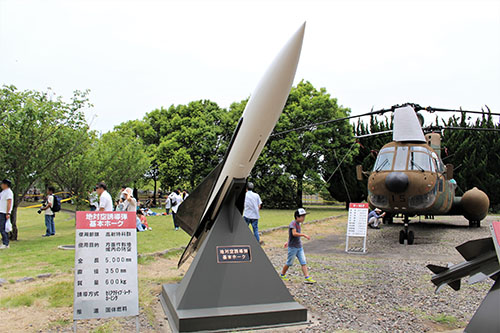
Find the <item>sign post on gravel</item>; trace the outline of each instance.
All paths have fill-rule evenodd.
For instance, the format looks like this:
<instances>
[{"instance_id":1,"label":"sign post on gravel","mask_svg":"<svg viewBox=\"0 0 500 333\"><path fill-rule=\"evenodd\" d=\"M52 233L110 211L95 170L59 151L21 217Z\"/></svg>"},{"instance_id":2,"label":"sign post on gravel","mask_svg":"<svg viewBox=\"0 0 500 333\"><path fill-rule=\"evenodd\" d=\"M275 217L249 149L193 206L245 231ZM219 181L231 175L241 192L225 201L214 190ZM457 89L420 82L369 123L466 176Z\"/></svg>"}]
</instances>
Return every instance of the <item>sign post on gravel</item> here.
<instances>
[{"instance_id":1,"label":"sign post on gravel","mask_svg":"<svg viewBox=\"0 0 500 333\"><path fill-rule=\"evenodd\" d=\"M138 300L137 255L136 212L90 212L78 211L76 215L74 290L74 331L76 331L76 320L87 319L129 316L136 316L136 330L139 331L138 318L139 311Z\"/></svg>"},{"instance_id":2,"label":"sign post on gravel","mask_svg":"<svg viewBox=\"0 0 500 333\"><path fill-rule=\"evenodd\" d=\"M350 203L349 207L347 227L346 238L346 247L345 251L349 253L366 253L367 222L368 214L368 210L369 206L368 203ZM349 243L350 237L362 238L362 247L349 247Z\"/></svg>"}]
</instances>

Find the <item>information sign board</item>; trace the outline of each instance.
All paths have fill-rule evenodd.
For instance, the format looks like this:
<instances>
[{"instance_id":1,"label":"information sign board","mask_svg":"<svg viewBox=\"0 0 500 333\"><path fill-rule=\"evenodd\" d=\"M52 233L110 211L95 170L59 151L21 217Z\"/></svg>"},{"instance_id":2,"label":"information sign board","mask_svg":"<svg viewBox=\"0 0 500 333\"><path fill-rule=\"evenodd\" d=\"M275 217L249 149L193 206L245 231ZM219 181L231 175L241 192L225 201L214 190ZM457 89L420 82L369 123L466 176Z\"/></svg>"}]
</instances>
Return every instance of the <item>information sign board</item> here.
<instances>
[{"instance_id":1,"label":"information sign board","mask_svg":"<svg viewBox=\"0 0 500 333\"><path fill-rule=\"evenodd\" d=\"M500 263L500 221L493 221L490 226L490 230L492 234L493 239L497 255L499 261Z\"/></svg>"},{"instance_id":2,"label":"information sign board","mask_svg":"<svg viewBox=\"0 0 500 333\"><path fill-rule=\"evenodd\" d=\"M368 203L350 203L349 207L347 227L346 238L346 252L350 252L359 253L359 252L366 253L366 241L367 229L368 211L369 207ZM362 249L349 249L349 237L363 237L363 245Z\"/></svg>"},{"instance_id":3,"label":"information sign board","mask_svg":"<svg viewBox=\"0 0 500 333\"><path fill-rule=\"evenodd\" d=\"M76 216L75 266L74 279L74 320L126 316L137 316L139 312L138 301L136 213L134 212L88 212L78 211Z\"/></svg>"},{"instance_id":4,"label":"information sign board","mask_svg":"<svg viewBox=\"0 0 500 333\"><path fill-rule=\"evenodd\" d=\"M252 258L251 257L251 248L248 244L243 246L216 246L217 254L217 263L240 263L251 262Z\"/></svg>"}]
</instances>

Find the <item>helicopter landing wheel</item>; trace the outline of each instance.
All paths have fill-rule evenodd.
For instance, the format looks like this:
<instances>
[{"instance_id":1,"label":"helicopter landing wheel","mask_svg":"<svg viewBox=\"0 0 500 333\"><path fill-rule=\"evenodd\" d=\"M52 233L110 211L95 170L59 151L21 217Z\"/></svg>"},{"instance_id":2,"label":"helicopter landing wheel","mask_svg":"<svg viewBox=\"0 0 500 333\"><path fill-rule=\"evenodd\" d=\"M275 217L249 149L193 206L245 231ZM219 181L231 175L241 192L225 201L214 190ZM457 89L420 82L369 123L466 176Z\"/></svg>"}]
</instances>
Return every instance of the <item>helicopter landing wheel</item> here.
<instances>
[{"instance_id":1,"label":"helicopter landing wheel","mask_svg":"<svg viewBox=\"0 0 500 333\"><path fill-rule=\"evenodd\" d=\"M404 244L404 242L406 238L406 234L404 230L401 230L399 234L399 242L400 244Z\"/></svg>"},{"instance_id":2,"label":"helicopter landing wheel","mask_svg":"<svg viewBox=\"0 0 500 333\"><path fill-rule=\"evenodd\" d=\"M409 231L408 234L407 241L408 245L412 245L414 242L414 233L413 231Z\"/></svg>"}]
</instances>

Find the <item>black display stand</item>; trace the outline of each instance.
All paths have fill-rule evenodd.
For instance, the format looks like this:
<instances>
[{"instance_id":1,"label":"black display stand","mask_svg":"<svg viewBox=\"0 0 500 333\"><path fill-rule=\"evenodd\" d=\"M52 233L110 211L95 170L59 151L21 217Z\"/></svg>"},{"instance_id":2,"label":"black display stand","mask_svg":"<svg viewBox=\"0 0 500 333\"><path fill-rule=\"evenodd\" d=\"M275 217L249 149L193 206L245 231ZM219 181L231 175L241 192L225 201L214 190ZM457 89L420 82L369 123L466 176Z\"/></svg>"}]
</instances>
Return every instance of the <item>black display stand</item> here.
<instances>
[{"instance_id":1,"label":"black display stand","mask_svg":"<svg viewBox=\"0 0 500 333\"><path fill-rule=\"evenodd\" d=\"M267 256L250 231L236 205L236 199L244 189L245 179L234 179L213 226L199 250L187 273L179 284L163 284L160 299L172 330L178 332L229 330L240 328L265 327L307 323L307 309L295 302ZM247 256L242 255L240 249L245 249ZM229 252L238 254L229 256ZM225 250L228 254L222 257Z\"/></svg>"},{"instance_id":2,"label":"black display stand","mask_svg":"<svg viewBox=\"0 0 500 333\"><path fill-rule=\"evenodd\" d=\"M496 333L500 332L500 277L497 277L496 281L480 305L464 331L468 333Z\"/></svg>"}]
</instances>

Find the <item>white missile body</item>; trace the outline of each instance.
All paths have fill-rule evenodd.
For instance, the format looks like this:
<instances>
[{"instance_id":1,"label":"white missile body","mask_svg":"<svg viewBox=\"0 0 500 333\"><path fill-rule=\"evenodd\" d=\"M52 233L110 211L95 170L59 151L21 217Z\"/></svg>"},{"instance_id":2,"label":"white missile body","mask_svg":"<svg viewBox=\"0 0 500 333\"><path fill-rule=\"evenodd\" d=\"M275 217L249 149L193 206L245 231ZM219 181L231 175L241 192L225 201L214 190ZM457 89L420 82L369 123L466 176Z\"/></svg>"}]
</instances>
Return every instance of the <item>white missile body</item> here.
<instances>
[{"instance_id":1,"label":"white missile body","mask_svg":"<svg viewBox=\"0 0 500 333\"><path fill-rule=\"evenodd\" d=\"M216 214L230 185L225 179L242 178L248 177L252 169L281 114L291 89L295 75L301 51L305 29L305 22L290 39L278 54L265 73L250 98L241 118L241 126L237 132L219 177L204 213L206 213L222 187L213 215Z\"/></svg>"},{"instance_id":2,"label":"white missile body","mask_svg":"<svg viewBox=\"0 0 500 333\"><path fill-rule=\"evenodd\" d=\"M192 236L191 240L179 262L179 266L186 261L190 254L194 252L202 242L208 230L214 222L226 197L233 179L244 179L248 177L281 114L291 89L300 56L305 29L305 22L294 34L281 50L269 67L255 89L248 102L232 138L224 159L205 179L180 206L175 220L181 228Z\"/></svg>"}]
</instances>

